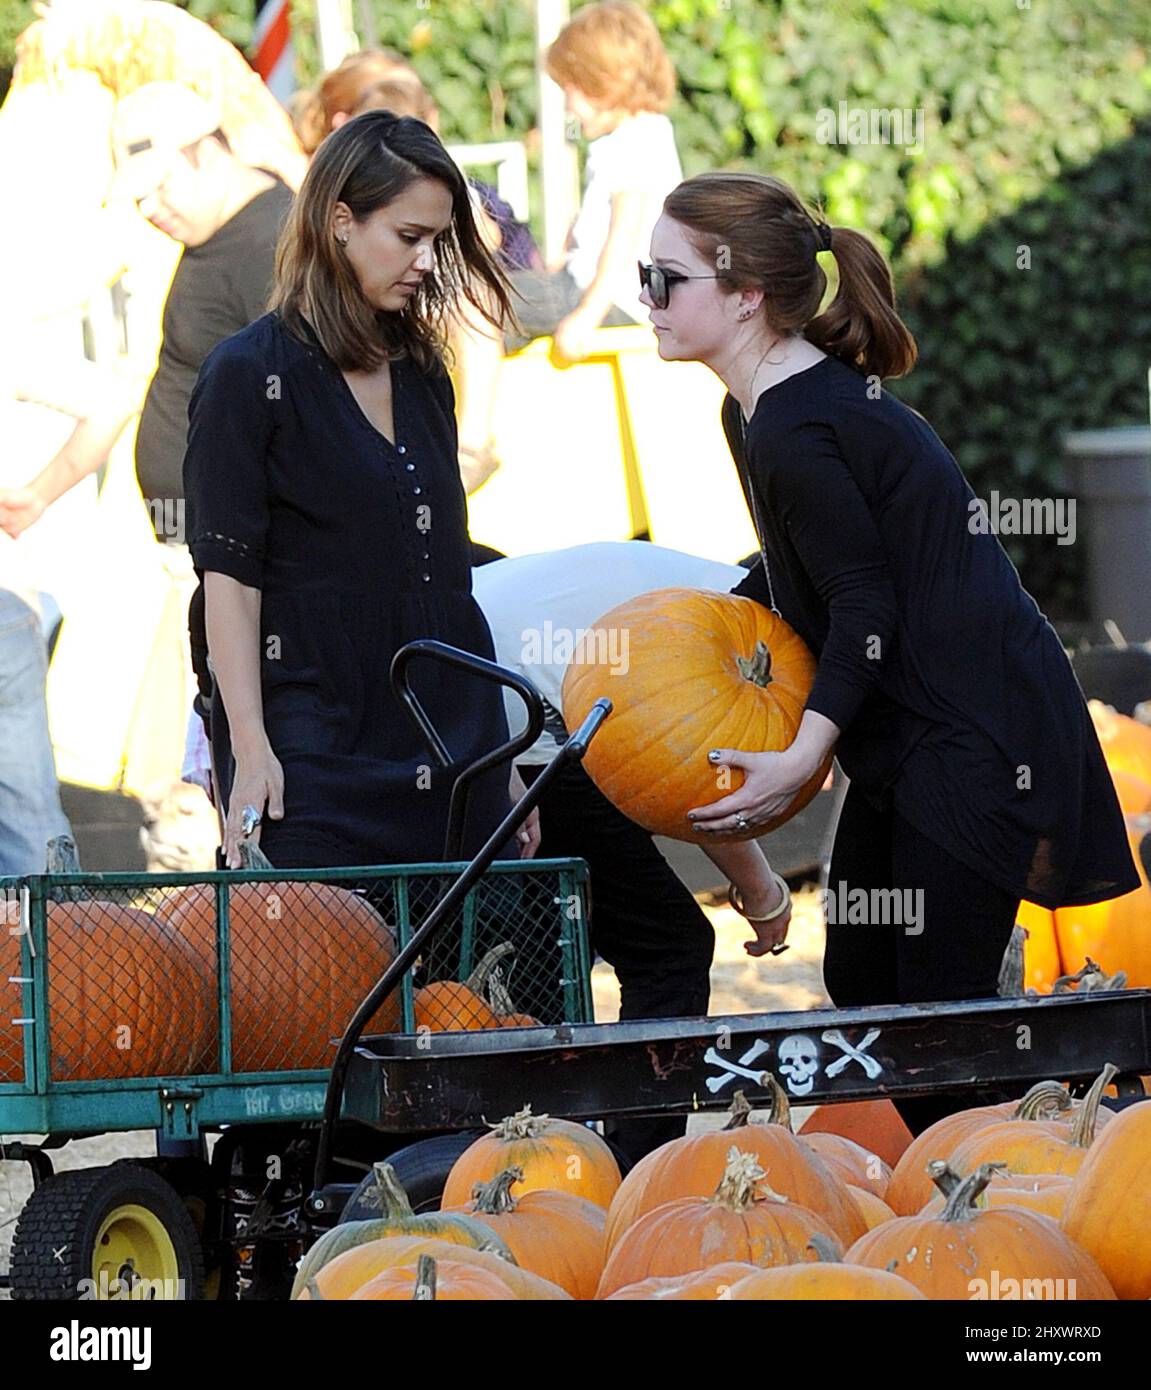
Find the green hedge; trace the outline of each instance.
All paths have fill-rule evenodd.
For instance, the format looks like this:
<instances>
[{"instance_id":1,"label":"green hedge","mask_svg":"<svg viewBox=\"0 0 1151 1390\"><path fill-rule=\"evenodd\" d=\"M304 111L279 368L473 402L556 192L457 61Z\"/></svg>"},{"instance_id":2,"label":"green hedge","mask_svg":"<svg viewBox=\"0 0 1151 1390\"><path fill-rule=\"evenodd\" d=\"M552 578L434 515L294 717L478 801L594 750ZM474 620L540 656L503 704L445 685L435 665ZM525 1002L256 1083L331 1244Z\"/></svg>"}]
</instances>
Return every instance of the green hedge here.
<instances>
[{"instance_id":1,"label":"green hedge","mask_svg":"<svg viewBox=\"0 0 1151 1390\"><path fill-rule=\"evenodd\" d=\"M1063 486L1060 438L1068 428L1140 422L1146 418L1146 370L1151 361L1151 180L1144 178L1151 140L1151 6L1129 0L707 0L647 0L679 74L680 94L671 112L686 173L723 166L775 173L824 206L830 220L869 232L894 262L905 314L919 339L922 363L897 392L923 412L956 454L976 489L1031 495ZM535 120L531 0L354 0L357 17L370 7L380 42L407 52L440 106L445 140L471 141L525 136ZM1048 538L1032 538L1012 550L1026 581L1054 618L1081 617L1082 546L1055 548ZM922 146L827 144L818 139L820 112L842 103L852 107L922 110L925 135ZM242 44L251 30L247 0L192 0L188 7ZM317 72L313 0L295 0L295 33L302 81ZM1031 270L1016 269L1019 246L1030 248Z\"/></svg>"}]
</instances>

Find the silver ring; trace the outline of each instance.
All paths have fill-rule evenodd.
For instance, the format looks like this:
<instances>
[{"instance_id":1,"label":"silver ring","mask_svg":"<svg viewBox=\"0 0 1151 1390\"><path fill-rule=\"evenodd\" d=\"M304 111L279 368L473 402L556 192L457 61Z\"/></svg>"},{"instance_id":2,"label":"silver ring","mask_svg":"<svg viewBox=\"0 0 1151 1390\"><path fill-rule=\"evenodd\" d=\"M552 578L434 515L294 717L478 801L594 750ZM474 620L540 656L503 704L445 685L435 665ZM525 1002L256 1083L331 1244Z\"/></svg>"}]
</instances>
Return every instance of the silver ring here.
<instances>
[{"instance_id":1,"label":"silver ring","mask_svg":"<svg viewBox=\"0 0 1151 1390\"><path fill-rule=\"evenodd\" d=\"M742 832L746 830L749 824L745 816L740 812L736 817L736 829Z\"/></svg>"},{"instance_id":2,"label":"silver ring","mask_svg":"<svg viewBox=\"0 0 1151 1390\"><path fill-rule=\"evenodd\" d=\"M241 815L241 829L243 837L249 837L261 822L262 818L260 811L254 806L249 804L244 806Z\"/></svg>"}]
</instances>

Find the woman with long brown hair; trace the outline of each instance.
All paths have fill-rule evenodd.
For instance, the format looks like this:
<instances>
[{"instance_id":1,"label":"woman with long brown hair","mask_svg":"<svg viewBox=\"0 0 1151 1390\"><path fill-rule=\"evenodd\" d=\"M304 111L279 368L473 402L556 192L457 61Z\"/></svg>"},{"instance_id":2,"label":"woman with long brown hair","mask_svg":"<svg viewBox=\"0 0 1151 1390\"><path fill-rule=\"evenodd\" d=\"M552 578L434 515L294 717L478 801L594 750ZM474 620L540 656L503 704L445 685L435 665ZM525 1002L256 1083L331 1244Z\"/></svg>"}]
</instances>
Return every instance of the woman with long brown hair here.
<instances>
[{"instance_id":1,"label":"woman with long brown hair","mask_svg":"<svg viewBox=\"0 0 1151 1390\"><path fill-rule=\"evenodd\" d=\"M753 830L782 810L833 749L850 780L830 863L825 982L837 1006L958 1000L992 996L1021 898L1052 908L1115 897L1138 887L1119 806L1083 697L1058 636L1025 590L957 463L923 417L883 389L882 381L908 373L917 358L914 340L896 312L890 269L868 238L850 228L829 226L773 177L723 171L687 179L665 201L640 278L662 358L706 362L728 387L721 418L761 541L762 561L738 589L780 612L817 653L818 669L797 737L785 752L720 748L709 755L716 766L743 770L740 789L688 814L700 833ZM973 1099L957 1097L898 1103L913 1132ZM824 311L824 254L836 258L837 294ZM1015 1034L987 1045L1016 1048Z\"/></svg>"},{"instance_id":2,"label":"woman with long brown hair","mask_svg":"<svg viewBox=\"0 0 1151 1390\"><path fill-rule=\"evenodd\" d=\"M260 844L278 868L428 860L441 853L449 787L390 691L388 672L394 651L414 638L434 638L491 658L491 634L472 597L465 497L458 472L452 386L442 362L444 323L462 297L502 321L511 315L505 279L478 237L463 177L432 131L421 121L375 110L342 125L315 155L280 239L270 312L216 347L204 362L191 400L185 469L191 550L204 592L208 649L216 690L211 729L225 822L224 860L235 867L245 808L265 816ZM457 761L471 759L507 737L502 702L495 686L425 665L413 671L413 687ZM475 785L465 849L478 847L508 809L508 778L497 770Z\"/></svg>"}]
</instances>

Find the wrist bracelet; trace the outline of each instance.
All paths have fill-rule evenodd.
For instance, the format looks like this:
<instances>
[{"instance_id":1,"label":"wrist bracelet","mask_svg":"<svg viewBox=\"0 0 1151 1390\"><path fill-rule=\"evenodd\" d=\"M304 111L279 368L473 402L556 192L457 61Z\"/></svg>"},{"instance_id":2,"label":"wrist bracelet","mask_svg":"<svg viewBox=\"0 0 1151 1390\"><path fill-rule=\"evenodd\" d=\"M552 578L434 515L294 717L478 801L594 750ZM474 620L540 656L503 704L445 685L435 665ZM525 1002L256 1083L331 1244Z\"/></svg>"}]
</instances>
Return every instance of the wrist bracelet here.
<instances>
[{"instance_id":1,"label":"wrist bracelet","mask_svg":"<svg viewBox=\"0 0 1151 1390\"><path fill-rule=\"evenodd\" d=\"M733 908L748 921L752 923L766 923L777 919L787 911L791 904L791 894L787 884L776 871L770 870L773 879L783 894L780 904L767 915L759 917L749 916L745 910L741 893L734 883L729 883L729 900Z\"/></svg>"}]
</instances>

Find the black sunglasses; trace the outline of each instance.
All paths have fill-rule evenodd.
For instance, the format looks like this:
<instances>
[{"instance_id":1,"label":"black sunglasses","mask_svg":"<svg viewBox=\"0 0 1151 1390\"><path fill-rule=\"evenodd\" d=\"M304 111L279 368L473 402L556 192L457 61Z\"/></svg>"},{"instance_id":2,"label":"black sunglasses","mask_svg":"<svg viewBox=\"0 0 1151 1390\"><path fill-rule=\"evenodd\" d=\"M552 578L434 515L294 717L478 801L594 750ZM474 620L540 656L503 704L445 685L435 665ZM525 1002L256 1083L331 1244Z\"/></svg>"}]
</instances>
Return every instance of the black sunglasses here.
<instances>
[{"instance_id":1,"label":"black sunglasses","mask_svg":"<svg viewBox=\"0 0 1151 1390\"><path fill-rule=\"evenodd\" d=\"M677 283L695 279L719 279L720 275L687 275L640 262L637 262L641 287L648 291L654 307L661 310L668 308L671 286Z\"/></svg>"}]
</instances>

